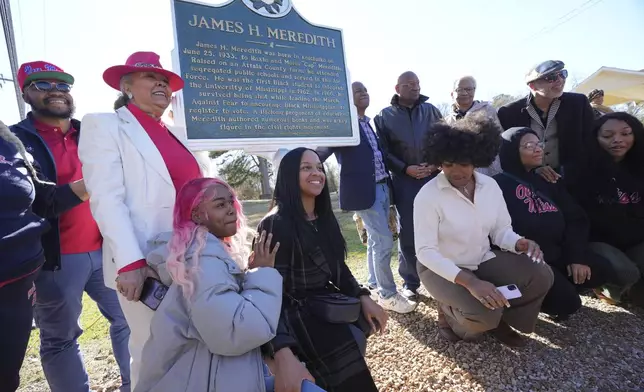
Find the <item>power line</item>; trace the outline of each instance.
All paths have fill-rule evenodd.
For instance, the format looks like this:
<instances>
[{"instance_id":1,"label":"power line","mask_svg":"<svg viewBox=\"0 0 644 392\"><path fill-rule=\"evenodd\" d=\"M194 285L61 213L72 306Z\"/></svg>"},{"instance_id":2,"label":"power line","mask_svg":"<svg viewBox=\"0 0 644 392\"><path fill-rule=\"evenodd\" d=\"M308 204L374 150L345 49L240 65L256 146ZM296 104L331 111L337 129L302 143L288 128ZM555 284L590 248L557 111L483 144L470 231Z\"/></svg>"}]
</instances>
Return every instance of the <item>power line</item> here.
<instances>
[{"instance_id":1,"label":"power line","mask_svg":"<svg viewBox=\"0 0 644 392\"><path fill-rule=\"evenodd\" d=\"M24 23L23 22L23 15L21 9L21 1L18 1L17 4L18 16L17 20L20 27L21 41L21 48L24 49L25 47L25 41L24 43L25 37L23 27Z\"/></svg>"},{"instance_id":2,"label":"power line","mask_svg":"<svg viewBox=\"0 0 644 392\"><path fill-rule=\"evenodd\" d=\"M45 59L47 56L47 19L46 8L46 4L45 0L43 0L43 40Z\"/></svg>"},{"instance_id":3,"label":"power line","mask_svg":"<svg viewBox=\"0 0 644 392\"><path fill-rule=\"evenodd\" d=\"M587 1L557 19L553 21L554 25L552 24L545 26L540 30L524 39L518 43L523 43L534 40L534 39L543 34L546 34L553 31L562 25L573 19L603 1L604 0L587 0Z\"/></svg>"}]
</instances>

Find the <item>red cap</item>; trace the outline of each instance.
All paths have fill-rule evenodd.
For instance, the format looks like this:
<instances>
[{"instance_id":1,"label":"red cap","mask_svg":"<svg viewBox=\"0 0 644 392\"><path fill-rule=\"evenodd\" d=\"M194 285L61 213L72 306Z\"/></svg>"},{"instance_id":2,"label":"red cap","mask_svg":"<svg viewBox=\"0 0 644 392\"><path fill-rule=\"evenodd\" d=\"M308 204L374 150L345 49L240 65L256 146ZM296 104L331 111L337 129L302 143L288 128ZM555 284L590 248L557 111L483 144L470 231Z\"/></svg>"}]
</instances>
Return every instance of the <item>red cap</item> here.
<instances>
[{"instance_id":1,"label":"red cap","mask_svg":"<svg viewBox=\"0 0 644 392\"><path fill-rule=\"evenodd\" d=\"M36 80L57 80L68 83L72 85L74 84L74 77L69 74L64 72L61 68L48 62L42 61L35 61L22 64L19 69L17 78L19 86L23 89L28 84Z\"/></svg>"},{"instance_id":2,"label":"red cap","mask_svg":"<svg viewBox=\"0 0 644 392\"><path fill-rule=\"evenodd\" d=\"M123 76L130 73L139 72L152 72L164 75L168 80L169 86L173 92L180 90L184 87L184 81L180 76L168 70L165 70L160 63L160 56L152 52L136 52L128 57L125 65L119 65L110 67L104 72L103 77L104 81L111 87L120 91L120 81Z\"/></svg>"}]
</instances>

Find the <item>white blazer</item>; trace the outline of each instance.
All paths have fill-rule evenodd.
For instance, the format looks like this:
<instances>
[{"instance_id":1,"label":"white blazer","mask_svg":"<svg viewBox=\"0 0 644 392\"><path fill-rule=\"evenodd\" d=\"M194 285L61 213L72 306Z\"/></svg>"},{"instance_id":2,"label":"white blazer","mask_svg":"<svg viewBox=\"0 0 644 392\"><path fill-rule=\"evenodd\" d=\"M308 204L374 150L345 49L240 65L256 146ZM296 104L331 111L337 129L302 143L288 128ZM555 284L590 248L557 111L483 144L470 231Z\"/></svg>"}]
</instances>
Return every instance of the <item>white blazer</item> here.
<instances>
[{"instance_id":1,"label":"white blazer","mask_svg":"<svg viewBox=\"0 0 644 392\"><path fill-rule=\"evenodd\" d=\"M144 258L148 252L147 241L160 233L172 230L173 211L176 195L176 191L163 158L145 130L125 106L112 113L97 113L85 115L82 120L82 128L79 144L79 152L85 183L89 193L91 210L103 237L103 270L106 287L116 288L117 271L133 262ZM208 171L203 162L198 161L205 175Z\"/></svg>"}]
</instances>

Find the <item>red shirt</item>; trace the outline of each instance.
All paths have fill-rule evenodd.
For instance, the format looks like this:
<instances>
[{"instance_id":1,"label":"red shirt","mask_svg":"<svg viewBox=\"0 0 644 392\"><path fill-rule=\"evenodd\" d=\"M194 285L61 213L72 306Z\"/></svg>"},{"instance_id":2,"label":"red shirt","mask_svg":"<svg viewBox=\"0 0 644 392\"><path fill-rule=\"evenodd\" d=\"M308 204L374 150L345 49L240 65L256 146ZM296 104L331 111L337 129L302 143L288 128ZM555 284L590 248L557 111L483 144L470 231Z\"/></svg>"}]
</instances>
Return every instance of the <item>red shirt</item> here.
<instances>
[{"instance_id":1,"label":"red shirt","mask_svg":"<svg viewBox=\"0 0 644 392\"><path fill-rule=\"evenodd\" d=\"M188 182L194 179L203 177L199 166L195 158L189 150L170 132L162 121L156 120L144 112L136 106L128 103L127 107L147 133L150 138L156 146L164 161L174 186L176 193ZM121 273L143 268L147 265L145 260L138 260L117 271Z\"/></svg>"},{"instance_id":2,"label":"red shirt","mask_svg":"<svg viewBox=\"0 0 644 392\"><path fill-rule=\"evenodd\" d=\"M102 245L102 237L90 210L89 201L86 201L60 215L59 220L61 254L71 254L91 252L99 250ZM59 128L36 121L35 128L46 143L53 156L57 172L57 185L65 185L82 179L82 165L78 155L77 135L78 131L72 127L65 133Z\"/></svg>"},{"instance_id":3,"label":"red shirt","mask_svg":"<svg viewBox=\"0 0 644 392\"><path fill-rule=\"evenodd\" d=\"M201 170L195 158L189 150L182 144L178 140L166 127L164 123L153 118L134 105L130 103L127 107L145 130L159 151L165 163L177 193L188 182L194 179L202 177Z\"/></svg>"}]
</instances>

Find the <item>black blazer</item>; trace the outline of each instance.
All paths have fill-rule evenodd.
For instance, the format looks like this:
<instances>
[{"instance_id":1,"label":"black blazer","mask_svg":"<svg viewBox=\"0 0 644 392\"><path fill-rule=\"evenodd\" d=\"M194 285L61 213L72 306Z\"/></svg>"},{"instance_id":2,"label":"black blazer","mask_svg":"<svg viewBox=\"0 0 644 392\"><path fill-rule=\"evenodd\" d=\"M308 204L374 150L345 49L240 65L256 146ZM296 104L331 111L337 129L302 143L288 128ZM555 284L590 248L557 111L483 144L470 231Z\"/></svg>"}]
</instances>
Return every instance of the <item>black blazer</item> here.
<instances>
[{"instance_id":1,"label":"black blazer","mask_svg":"<svg viewBox=\"0 0 644 392\"><path fill-rule=\"evenodd\" d=\"M592 137L592 130L594 122L594 113L586 96L576 93L564 92L560 99L561 104L555 118L557 122L557 129L559 140L559 158L561 167L577 162L583 161L587 154L589 143ZM528 96L501 107L498 111L499 120L504 130L514 127L530 127L531 118L526 108L529 104Z\"/></svg>"},{"instance_id":2,"label":"black blazer","mask_svg":"<svg viewBox=\"0 0 644 392\"><path fill-rule=\"evenodd\" d=\"M325 161L331 154L335 154L337 160L340 166L340 178L339 193L340 209L347 211L357 211L369 209L374 205L375 197L376 179L373 150L361 126L359 127L360 143L356 146L325 148L320 148L317 151L322 161ZM374 136L378 143L378 147L381 153L386 172L389 176L388 168L385 159L386 157L375 131ZM390 203L393 204L392 193L390 190ZM390 187L390 179L388 176L387 182Z\"/></svg>"}]
</instances>

